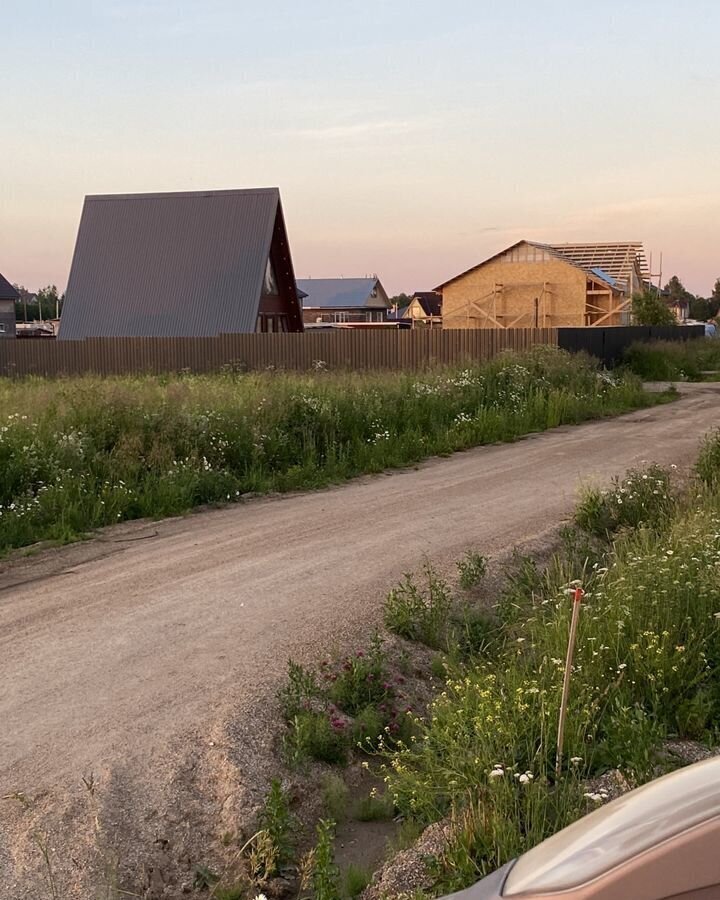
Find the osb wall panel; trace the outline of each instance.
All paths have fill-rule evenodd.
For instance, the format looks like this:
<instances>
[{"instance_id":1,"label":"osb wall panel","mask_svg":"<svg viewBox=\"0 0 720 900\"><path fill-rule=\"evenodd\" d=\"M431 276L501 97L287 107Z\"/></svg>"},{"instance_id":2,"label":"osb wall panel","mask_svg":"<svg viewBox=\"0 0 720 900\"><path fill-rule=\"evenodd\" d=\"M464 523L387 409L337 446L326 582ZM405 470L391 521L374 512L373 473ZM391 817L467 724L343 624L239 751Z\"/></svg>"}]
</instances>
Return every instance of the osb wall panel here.
<instances>
[{"instance_id":1,"label":"osb wall panel","mask_svg":"<svg viewBox=\"0 0 720 900\"><path fill-rule=\"evenodd\" d=\"M551 327L580 326L585 325L586 275L582 270L558 260L535 262L504 262L497 258L457 279L443 289L443 324L445 328L497 328L498 324L471 307L472 301L479 301L482 308L496 317L501 326L507 327L515 320L516 327L533 327L535 317L535 297L539 298L539 326ZM493 313L492 293L495 284L503 284L502 291L497 294ZM543 299L543 286L546 282L548 288Z\"/></svg>"}]
</instances>

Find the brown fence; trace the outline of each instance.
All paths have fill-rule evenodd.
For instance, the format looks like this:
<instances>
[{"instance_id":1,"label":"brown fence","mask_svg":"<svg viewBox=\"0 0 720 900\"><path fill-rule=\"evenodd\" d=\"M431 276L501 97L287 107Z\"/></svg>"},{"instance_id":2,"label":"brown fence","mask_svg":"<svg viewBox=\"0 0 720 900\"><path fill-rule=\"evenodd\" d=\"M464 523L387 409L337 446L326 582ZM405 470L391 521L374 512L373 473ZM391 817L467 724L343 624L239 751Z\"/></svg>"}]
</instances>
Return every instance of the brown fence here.
<instances>
[{"instance_id":1,"label":"brown fence","mask_svg":"<svg viewBox=\"0 0 720 900\"><path fill-rule=\"evenodd\" d=\"M252 370L269 368L307 370L322 362L329 368L364 369L419 369L434 364L450 364L489 359L506 349L523 351L537 344L558 345L557 328L501 330L433 330L377 331L342 330L310 332L302 334L237 334L203 338L99 338L80 341L60 341L40 339L0 340L0 376L54 376L87 374L112 375L190 371L199 373L218 371L227 367Z\"/></svg>"}]
</instances>

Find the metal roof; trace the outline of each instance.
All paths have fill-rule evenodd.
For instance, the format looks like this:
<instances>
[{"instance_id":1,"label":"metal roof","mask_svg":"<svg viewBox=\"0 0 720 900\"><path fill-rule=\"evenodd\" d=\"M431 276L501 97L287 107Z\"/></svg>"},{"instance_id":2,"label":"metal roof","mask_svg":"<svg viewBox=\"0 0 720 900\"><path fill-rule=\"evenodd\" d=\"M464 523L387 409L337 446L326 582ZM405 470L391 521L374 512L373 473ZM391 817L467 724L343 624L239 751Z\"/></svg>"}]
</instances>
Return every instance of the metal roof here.
<instances>
[{"instance_id":1,"label":"metal roof","mask_svg":"<svg viewBox=\"0 0 720 900\"><path fill-rule=\"evenodd\" d=\"M282 213L278 188L261 189L88 196L85 200L66 295L59 335L61 339L107 336L204 336L255 331L262 286L270 251L276 217Z\"/></svg>"},{"instance_id":2,"label":"metal roof","mask_svg":"<svg viewBox=\"0 0 720 900\"><path fill-rule=\"evenodd\" d=\"M365 278L300 279L296 282L299 289L307 295L302 300L304 308L388 308L388 303L384 300L385 294L377 277ZM376 297L372 296L372 291L376 291Z\"/></svg>"},{"instance_id":3,"label":"metal roof","mask_svg":"<svg viewBox=\"0 0 720 900\"><path fill-rule=\"evenodd\" d=\"M1 273L0 276L0 300L9 300L16 301L20 299L20 296L18 292L13 286Z\"/></svg>"},{"instance_id":4,"label":"metal roof","mask_svg":"<svg viewBox=\"0 0 720 900\"><path fill-rule=\"evenodd\" d=\"M442 294L437 292L415 292L412 296L412 300L417 299L421 306L427 317L438 317L442 315Z\"/></svg>"}]
</instances>

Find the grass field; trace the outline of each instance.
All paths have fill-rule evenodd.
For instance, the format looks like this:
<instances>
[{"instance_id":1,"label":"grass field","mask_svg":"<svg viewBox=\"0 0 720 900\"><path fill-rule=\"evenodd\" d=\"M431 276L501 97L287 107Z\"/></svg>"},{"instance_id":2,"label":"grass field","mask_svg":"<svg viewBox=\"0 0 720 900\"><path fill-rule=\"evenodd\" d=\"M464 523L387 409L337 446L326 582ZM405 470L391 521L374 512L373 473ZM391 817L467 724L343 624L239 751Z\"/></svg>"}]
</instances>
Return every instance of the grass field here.
<instances>
[{"instance_id":1,"label":"grass field","mask_svg":"<svg viewBox=\"0 0 720 900\"><path fill-rule=\"evenodd\" d=\"M201 504L235 501L246 493L312 488L488 442L509 441L527 433L638 408L659 401L643 393L639 380L631 375L612 376L599 371L589 357L568 355L548 347L523 356L506 356L479 367L414 374L342 374L319 372L309 375L275 373L198 376L0 380L0 472L0 552L42 540L69 541L99 526L129 519L179 514Z\"/></svg>"}]
</instances>

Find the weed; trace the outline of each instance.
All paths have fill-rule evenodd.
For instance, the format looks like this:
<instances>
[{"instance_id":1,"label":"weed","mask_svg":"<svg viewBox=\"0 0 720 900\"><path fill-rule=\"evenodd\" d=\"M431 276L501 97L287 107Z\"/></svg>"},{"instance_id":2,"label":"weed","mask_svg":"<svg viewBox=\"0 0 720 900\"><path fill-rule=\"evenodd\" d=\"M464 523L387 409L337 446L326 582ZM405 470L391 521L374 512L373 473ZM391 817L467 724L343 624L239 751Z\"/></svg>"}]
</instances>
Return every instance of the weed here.
<instances>
[{"instance_id":1,"label":"weed","mask_svg":"<svg viewBox=\"0 0 720 900\"><path fill-rule=\"evenodd\" d=\"M200 864L195 867L194 873L193 886L196 890L210 890L219 880L219 875L205 865Z\"/></svg>"},{"instance_id":2,"label":"weed","mask_svg":"<svg viewBox=\"0 0 720 900\"><path fill-rule=\"evenodd\" d=\"M438 576L430 564L426 563L423 568L426 584L424 589L418 586L410 574L406 574L400 584L389 593L385 603L384 616L386 627L391 631L407 639L421 642L434 649L447 649L448 629L452 604L451 595L447 583Z\"/></svg>"},{"instance_id":3,"label":"weed","mask_svg":"<svg viewBox=\"0 0 720 900\"><path fill-rule=\"evenodd\" d=\"M291 719L300 712L310 709L312 701L320 695L320 690L317 680L316 675L291 659L288 663L288 674L287 681L283 687L278 693L278 697L284 718Z\"/></svg>"},{"instance_id":4,"label":"weed","mask_svg":"<svg viewBox=\"0 0 720 900\"><path fill-rule=\"evenodd\" d=\"M343 896L349 900L353 900L361 894L370 883L372 876L372 872L365 867L350 864L345 871L343 877Z\"/></svg>"},{"instance_id":5,"label":"weed","mask_svg":"<svg viewBox=\"0 0 720 900\"><path fill-rule=\"evenodd\" d=\"M300 766L309 759L335 764L346 764L350 741L350 731L345 720L335 717L331 720L326 713L314 711L305 711L296 715L290 720L284 740L285 755L291 765Z\"/></svg>"},{"instance_id":6,"label":"weed","mask_svg":"<svg viewBox=\"0 0 720 900\"><path fill-rule=\"evenodd\" d=\"M347 814L349 799L349 790L343 779L338 776L333 774L328 774L323 781L322 790L323 806L325 810L334 821L339 822L345 819Z\"/></svg>"},{"instance_id":7,"label":"weed","mask_svg":"<svg viewBox=\"0 0 720 900\"><path fill-rule=\"evenodd\" d=\"M273 779L260 815L260 826L267 836L269 852L263 866L265 879L278 874L290 863L293 857L294 849L293 832L295 824L294 816L290 812L289 801L279 779Z\"/></svg>"},{"instance_id":8,"label":"weed","mask_svg":"<svg viewBox=\"0 0 720 900\"><path fill-rule=\"evenodd\" d=\"M390 820L394 817L395 809L393 799L391 795L387 793L378 795L377 792L371 792L367 797L363 797L358 803L354 812L355 818L359 821L365 822Z\"/></svg>"},{"instance_id":9,"label":"weed","mask_svg":"<svg viewBox=\"0 0 720 900\"><path fill-rule=\"evenodd\" d=\"M330 820L321 820L318 824L316 829L317 841L315 846L312 873L312 884L314 900L340 900L341 895L339 880L339 872L334 860L334 835L335 823Z\"/></svg>"},{"instance_id":10,"label":"weed","mask_svg":"<svg viewBox=\"0 0 720 900\"><path fill-rule=\"evenodd\" d=\"M701 446L698 458L695 467L696 474L702 483L711 488L717 487L720 480L720 430L717 430L705 438Z\"/></svg>"},{"instance_id":11,"label":"weed","mask_svg":"<svg viewBox=\"0 0 720 900\"><path fill-rule=\"evenodd\" d=\"M623 478L614 478L610 489L589 488L584 492L576 512L576 521L580 527L593 534L602 537L615 533L622 527L637 528L644 524L656 528L662 525L674 505L674 498L670 488L670 472L658 466L651 466L643 470L629 470Z\"/></svg>"},{"instance_id":12,"label":"weed","mask_svg":"<svg viewBox=\"0 0 720 900\"><path fill-rule=\"evenodd\" d=\"M359 650L353 655L346 657L339 673L331 677L329 692L330 700L349 716L353 716L370 705L385 702L393 697L393 691L386 668L386 657L380 640L376 635L367 652Z\"/></svg>"},{"instance_id":13,"label":"weed","mask_svg":"<svg viewBox=\"0 0 720 900\"><path fill-rule=\"evenodd\" d=\"M485 576L487 569L487 559L480 554L469 549L466 553L465 558L457 563L460 585L465 590L470 590L479 584Z\"/></svg>"}]
</instances>

